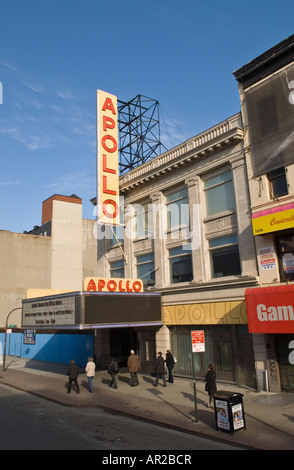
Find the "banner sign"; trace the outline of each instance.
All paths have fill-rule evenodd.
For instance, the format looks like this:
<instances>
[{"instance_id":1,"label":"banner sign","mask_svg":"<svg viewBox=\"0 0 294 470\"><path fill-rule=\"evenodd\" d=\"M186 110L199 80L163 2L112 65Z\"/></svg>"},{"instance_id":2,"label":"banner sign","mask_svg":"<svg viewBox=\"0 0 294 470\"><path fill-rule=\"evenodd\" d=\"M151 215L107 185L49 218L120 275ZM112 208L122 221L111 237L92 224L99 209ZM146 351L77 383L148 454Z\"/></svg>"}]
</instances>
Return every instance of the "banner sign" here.
<instances>
[{"instance_id":1,"label":"banner sign","mask_svg":"<svg viewBox=\"0 0 294 470\"><path fill-rule=\"evenodd\" d=\"M119 225L119 180L118 157L118 128L117 105L117 97L97 89L97 197L98 223L115 225Z\"/></svg>"}]
</instances>

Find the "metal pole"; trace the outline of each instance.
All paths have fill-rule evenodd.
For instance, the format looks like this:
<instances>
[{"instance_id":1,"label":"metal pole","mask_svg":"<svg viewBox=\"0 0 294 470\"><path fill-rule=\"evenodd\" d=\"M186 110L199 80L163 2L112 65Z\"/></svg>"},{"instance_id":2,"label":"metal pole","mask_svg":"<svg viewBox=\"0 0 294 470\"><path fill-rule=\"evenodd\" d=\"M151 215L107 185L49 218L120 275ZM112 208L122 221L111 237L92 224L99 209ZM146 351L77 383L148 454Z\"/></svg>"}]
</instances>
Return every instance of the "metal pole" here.
<instances>
[{"instance_id":1,"label":"metal pole","mask_svg":"<svg viewBox=\"0 0 294 470\"><path fill-rule=\"evenodd\" d=\"M197 399L196 382L195 369L194 358L194 354L192 349L192 361L193 379L194 397L195 415L195 420L197 424L198 422L198 416L197 403Z\"/></svg>"},{"instance_id":2,"label":"metal pole","mask_svg":"<svg viewBox=\"0 0 294 470\"><path fill-rule=\"evenodd\" d=\"M7 338L8 320L9 318L12 313L17 310L22 309L22 307L17 307L19 308L15 308L9 312L8 316L7 314L5 329L5 343L4 347L3 362L3 371L5 371L6 359L6 348Z\"/></svg>"}]
</instances>

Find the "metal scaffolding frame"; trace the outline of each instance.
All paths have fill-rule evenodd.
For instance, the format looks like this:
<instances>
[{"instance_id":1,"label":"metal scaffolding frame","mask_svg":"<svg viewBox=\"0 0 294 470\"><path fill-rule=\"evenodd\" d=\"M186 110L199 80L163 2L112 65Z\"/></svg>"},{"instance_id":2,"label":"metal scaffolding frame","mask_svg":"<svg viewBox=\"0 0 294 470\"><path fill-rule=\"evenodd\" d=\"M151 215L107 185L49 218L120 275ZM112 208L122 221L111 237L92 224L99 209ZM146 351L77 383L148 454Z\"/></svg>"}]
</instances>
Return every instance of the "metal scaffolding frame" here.
<instances>
[{"instance_id":1,"label":"metal scaffolding frame","mask_svg":"<svg viewBox=\"0 0 294 470\"><path fill-rule=\"evenodd\" d=\"M119 158L120 174L126 173L156 156L161 154L161 146L163 145L160 140L159 102L151 98L142 95L138 95L128 102L123 102L118 99L118 112L119 134L120 147L119 152L120 156Z\"/></svg>"}]
</instances>

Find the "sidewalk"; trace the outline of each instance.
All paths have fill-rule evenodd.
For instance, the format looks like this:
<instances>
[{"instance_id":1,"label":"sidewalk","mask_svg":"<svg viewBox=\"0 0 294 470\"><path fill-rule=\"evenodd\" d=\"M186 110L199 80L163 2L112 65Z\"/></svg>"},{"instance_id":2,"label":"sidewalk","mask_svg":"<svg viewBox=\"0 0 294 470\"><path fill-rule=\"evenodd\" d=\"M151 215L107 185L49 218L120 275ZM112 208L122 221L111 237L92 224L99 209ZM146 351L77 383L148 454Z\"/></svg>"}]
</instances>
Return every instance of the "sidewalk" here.
<instances>
[{"instance_id":1,"label":"sidewalk","mask_svg":"<svg viewBox=\"0 0 294 470\"><path fill-rule=\"evenodd\" d=\"M130 375L125 368L118 375L118 389L109 388L110 377L106 371L97 371L94 381L94 393L90 394L88 390L87 377L82 369L79 378L81 392L77 395L73 389L71 394L67 394L67 365L49 363L12 357L6 357L6 372L0 367L0 384L4 384L55 402L64 406L101 407L106 410L123 414L163 426L169 427L193 434L251 449L264 450L294 450L294 394L288 393L258 393L227 384L218 384L218 390L227 390L244 394L243 401L246 420L246 429L242 429L232 434L216 429L214 410L206 407L207 394L204 390L204 382L197 380L197 404L198 424L195 419L194 393L192 379L175 378L174 384L168 384L165 389L161 384L156 388L152 385L154 379L149 375L143 373L139 374L140 383L138 387L129 387Z\"/></svg>"}]
</instances>

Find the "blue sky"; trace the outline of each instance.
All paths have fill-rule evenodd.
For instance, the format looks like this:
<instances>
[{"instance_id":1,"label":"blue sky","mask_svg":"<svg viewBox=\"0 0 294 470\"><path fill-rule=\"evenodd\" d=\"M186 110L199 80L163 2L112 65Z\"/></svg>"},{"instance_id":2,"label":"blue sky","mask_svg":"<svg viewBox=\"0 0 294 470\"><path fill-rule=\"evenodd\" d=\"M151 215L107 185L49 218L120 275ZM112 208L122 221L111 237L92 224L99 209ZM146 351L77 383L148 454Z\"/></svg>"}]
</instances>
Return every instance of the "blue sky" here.
<instances>
[{"instance_id":1,"label":"blue sky","mask_svg":"<svg viewBox=\"0 0 294 470\"><path fill-rule=\"evenodd\" d=\"M96 90L101 89L116 95L119 100L126 101L140 94L156 99L160 102L162 140L168 149L222 121L240 110L238 88L232 72L293 33L293 1L251 0L247 1L151 0L0 0L0 79L3 89L3 101L0 105L0 229L21 232L41 223L42 201L56 193L68 195L75 193L83 199L83 217L93 218L92 204L88 201L96 194Z\"/></svg>"}]
</instances>

